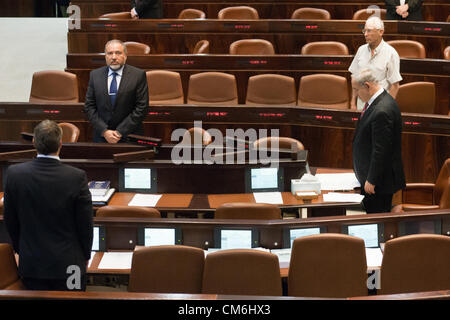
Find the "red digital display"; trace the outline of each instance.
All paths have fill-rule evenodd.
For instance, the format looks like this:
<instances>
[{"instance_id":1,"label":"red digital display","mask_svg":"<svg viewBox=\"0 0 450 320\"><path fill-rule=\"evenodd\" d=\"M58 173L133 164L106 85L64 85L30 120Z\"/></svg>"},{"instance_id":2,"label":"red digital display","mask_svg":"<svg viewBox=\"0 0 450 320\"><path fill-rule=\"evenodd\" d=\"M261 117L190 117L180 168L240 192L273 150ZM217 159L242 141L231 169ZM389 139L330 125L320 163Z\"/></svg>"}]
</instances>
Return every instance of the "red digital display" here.
<instances>
[{"instance_id":1,"label":"red digital display","mask_svg":"<svg viewBox=\"0 0 450 320\"><path fill-rule=\"evenodd\" d=\"M105 27L110 27L114 28L118 26L117 24L104 24Z\"/></svg>"},{"instance_id":2,"label":"red digital display","mask_svg":"<svg viewBox=\"0 0 450 320\"><path fill-rule=\"evenodd\" d=\"M251 26L249 25L235 24L234 27L236 29L245 29L247 30L251 28Z\"/></svg>"},{"instance_id":3,"label":"red digital display","mask_svg":"<svg viewBox=\"0 0 450 320\"><path fill-rule=\"evenodd\" d=\"M426 27L425 26L424 31L429 31L438 32L442 31L442 28L436 28Z\"/></svg>"},{"instance_id":4,"label":"red digital display","mask_svg":"<svg viewBox=\"0 0 450 320\"><path fill-rule=\"evenodd\" d=\"M150 145L155 146L159 145L157 143L149 142L150 141L137 140L138 143Z\"/></svg>"},{"instance_id":5,"label":"red digital display","mask_svg":"<svg viewBox=\"0 0 450 320\"><path fill-rule=\"evenodd\" d=\"M44 113L51 114L59 114L60 112L60 110L43 110Z\"/></svg>"},{"instance_id":6,"label":"red digital display","mask_svg":"<svg viewBox=\"0 0 450 320\"><path fill-rule=\"evenodd\" d=\"M316 119L325 120L332 120L333 118L332 116L316 115L315 117Z\"/></svg>"},{"instance_id":7,"label":"red digital display","mask_svg":"<svg viewBox=\"0 0 450 320\"><path fill-rule=\"evenodd\" d=\"M351 120L354 121L358 121L359 119L360 118L352 117Z\"/></svg>"},{"instance_id":8,"label":"red digital display","mask_svg":"<svg viewBox=\"0 0 450 320\"><path fill-rule=\"evenodd\" d=\"M323 64L328 65L341 65L342 63L342 61L334 61L328 60L323 62L325 63Z\"/></svg>"},{"instance_id":9,"label":"red digital display","mask_svg":"<svg viewBox=\"0 0 450 320\"><path fill-rule=\"evenodd\" d=\"M155 116L165 115L169 115L172 113L168 112L154 112L152 111L148 113L148 115Z\"/></svg>"},{"instance_id":10,"label":"red digital display","mask_svg":"<svg viewBox=\"0 0 450 320\"><path fill-rule=\"evenodd\" d=\"M259 113L259 116L262 117L284 117L285 115L285 113Z\"/></svg>"},{"instance_id":11,"label":"red digital display","mask_svg":"<svg viewBox=\"0 0 450 320\"><path fill-rule=\"evenodd\" d=\"M318 29L318 25L305 25L305 29L312 30Z\"/></svg>"},{"instance_id":12,"label":"red digital display","mask_svg":"<svg viewBox=\"0 0 450 320\"><path fill-rule=\"evenodd\" d=\"M175 28L184 28L184 24L170 24L170 27Z\"/></svg>"},{"instance_id":13,"label":"red digital display","mask_svg":"<svg viewBox=\"0 0 450 320\"><path fill-rule=\"evenodd\" d=\"M182 60L181 63L183 65L194 65L194 60Z\"/></svg>"},{"instance_id":14,"label":"red digital display","mask_svg":"<svg viewBox=\"0 0 450 320\"><path fill-rule=\"evenodd\" d=\"M404 123L405 125L409 125L416 126L422 124L419 122L409 121L405 121Z\"/></svg>"},{"instance_id":15,"label":"red digital display","mask_svg":"<svg viewBox=\"0 0 450 320\"><path fill-rule=\"evenodd\" d=\"M266 64L269 62L266 60L250 60L249 63L252 64Z\"/></svg>"},{"instance_id":16,"label":"red digital display","mask_svg":"<svg viewBox=\"0 0 450 320\"><path fill-rule=\"evenodd\" d=\"M216 116L220 117L227 116L228 112L207 112L206 115L209 116Z\"/></svg>"}]
</instances>

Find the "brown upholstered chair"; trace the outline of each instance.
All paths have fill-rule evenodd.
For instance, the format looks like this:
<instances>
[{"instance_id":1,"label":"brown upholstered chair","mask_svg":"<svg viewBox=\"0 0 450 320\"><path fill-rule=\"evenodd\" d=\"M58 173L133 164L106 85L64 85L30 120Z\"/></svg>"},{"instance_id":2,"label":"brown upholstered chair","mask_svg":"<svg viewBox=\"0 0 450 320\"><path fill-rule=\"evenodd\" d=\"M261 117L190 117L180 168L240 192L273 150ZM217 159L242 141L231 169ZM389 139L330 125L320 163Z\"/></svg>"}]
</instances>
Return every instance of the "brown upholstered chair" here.
<instances>
[{"instance_id":1,"label":"brown upholstered chair","mask_svg":"<svg viewBox=\"0 0 450 320\"><path fill-rule=\"evenodd\" d=\"M232 7L228 7L221 9L218 13L218 19L229 19L250 20L259 19L259 15L256 9L253 8L249 6L236 6Z\"/></svg>"},{"instance_id":2,"label":"brown upholstered chair","mask_svg":"<svg viewBox=\"0 0 450 320\"><path fill-rule=\"evenodd\" d=\"M301 77L299 88L297 105L302 106L307 106L328 108L335 109L348 109L350 104L350 99L349 95L347 79L344 77L331 74L313 74Z\"/></svg>"},{"instance_id":3,"label":"brown upholstered chair","mask_svg":"<svg viewBox=\"0 0 450 320\"><path fill-rule=\"evenodd\" d=\"M447 46L444 50L444 59L446 60L450 60L450 46Z\"/></svg>"},{"instance_id":4,"label":"brown upholstered chair","mask_svg":"<svg viewBox=\"0 0 450 320\"><path fill-rule=\"evenodd\" d=\"M99 18L104 19L116 19L120 20L125 19L132 19L131 14L129 11L124 11L126 12L121 12L109 13L101 15Z\"/></svg>"},{"instance_id":5,"label":"brown upholstered chair","mask_svg":"<svg viewBox=\"0 0 450 320\"><path fill-rule=\"evenodd\" d=\"M229 53L235 55L271 55L275 54L275 50L271 42L263 39L244 39L232 42L229 48Z\"/></svg>"},{"instance_id":6,"label":"brown upholstered chair","mask_svg":"<svg viewBox=\"0 0 450 320\"><path fill-rule=\"evenodd\" d=\"M202 146L203 145L207 145L211 143L212 142L212 138L210 134L205 130L202 128L196 127L192 127L186 131L181 142L183 144L190 144L192 145L199 144L195 142L200 142Z\"/></svg>"},{"instance_id":7,"label":"brown upholstered chair","mask_svg":"<svg viewBox=\"0 0 450 320\"><path fill-rule=\"evenodd\" d=\"M79 101L77 75L67 72L55 70L48 70L46 71L35 72L33 75L29 102L36 103L44 102L45 103L78 103Z\"/></svg>"},{"instance_id":8,"label":"brown upholstered chair","mask_svg":"<svg viewBox=\"0 0 450 320\"><path fill-rule=\"evenodd\" d=\"M301 142L296 139L288 137L264 137L254 141L253 146L255 149L262 148L270 148L272 144L272 143L276 138L276 143L278 143L278 148L281 149L288 149L294 151L300 150L304 150L304 146Z\"/></svg>"},{"instance_id":9,"label":"brown upholstered chair","mask_svg":"<svg viewBox=\"0 0 450 320\"><path fill-rule=\"evenodd\" d=\"M215 211L214 218L219 219L247 219L270 220L274 220L281 219L281 210L277 206L272 204L256 203L226 203L219 206Z\"/></svg>"},{"instance_id":10,"label":"brown upholstered chair","mask_svg":"<svg viewBox=\"0 0 450 320\"><path fill-rule=\"evenodd\" d=\"M188 104L198 104L202 105L206 104L211 105L234 105L238 104L237 88L235 76L230 74L219 72L202 72L190 76L187 101Z\"/></svg>"},{"instance_id":11,"label":"brown upholstered chair","mask_svg":"<svg viewBox=\"0 0 450 320\"><path fill-rule=\"evenodd\" d=\"M330 20L331 18L330 12L324 9L304 7L305 8L300 8L295 10L291 16L291 19L298 19L317 20Z\"/></svg>"},{"instance_id":12,"label":"brown upholstered chair","mask_svg":"<svg viewBox=\"0 0 450 320\"><path fill-rule=\"evenodd\" d=\"M385 245L381 269L381 283L380 294L394 294L431 291L444 290L450 290L450 237L441 235L427 234L415 234L401 237L387 241Z\"/></svg>"},{"instance_id":13,"label":"brown upholstered chair","mask_svg":"<svg viewBox=\"0 0 450 320\"><path fill-rule=\"evenodd\" d=\"M145 55L150 54L150 47L147 45L143 43L128 41L129 42L124 42L124 44L127 50L127 55Z\"/></svg>"},{"instance_id":14,"label":"brown upholstered chair","mask_svg":"<svg viewBox=\"0 0 450 320\"><path fill-rule=\"evenodd\" d=\"M287 76L275 74L262 74L249 77L247 90L246 103L248 105L288 105L295 106L297 98L294 78Z\"/></svg>"},{"instance_id":15,"label":"brown upholstered chair","mask_svg":"<svg viewBox=\"0 0 450 320\"><path fill-rule=\"evenodd\" d=\"M0 199L0 215L3 215L3 211L4 203L3 197L1 198Z\"/></svg>"},{"instance_id":16,"label":"brown upholstered chair","mask_svg":"<svg viewBox=\"0 0 450 320\"><path fill-rule=\"evenodd\" d=\"M149 105L156 104L184 104L184 96L180 74L178 72L163 70L152 70L146 72L147 82L148 86L149 100Z\"/></svg>"},{"instance_id":17,"label":"brown upholstered chair","mask_svg":"<svg viewBox=\"0 0 450 320\"><path fill-rule=\"evenodd\" d=\"M316 297L341 298L356 296L363 296L367 295L368 291L366 283L367 279L367 265L365 251L364 240L362 239L342 234L325 233L321 234L302 237L294 240L291 255L288 277L288 296Z\"/></svg>"},{"instance_id":18,"label":"brown upholstered chair","mask_svg":"<svg viewBox=\"0 0 450 320\"><path fill-rule=\"evenodd\" d=\"M3 242L0 246L0 290L20 290L25 289L24 285L20 279L16 262L13 250L11 245Z\"/></svg>"},{"instance_id":19,"label":"brown upholstered chair","mask_svg":"<svg viewBox=\"0 0 450 320\"><path fill-rule=\"evenodd\" d=\"M279 262L277 256L271 253L256 250L236 249L234 250L226 250L209 253L206 257L203 278L202 293L207 294L251 295L272 296L282 296L282 291Z\"/></svg>"},{"instance_id":20,"label":"brown upholstered chair","mask_svg":"<svg viewBox=\"0 0 450 320\"><path fill-rule=\"evenodd\" d=\"M432 82L411 82L400 85L396 98L397 103L401 112L417 113L432 114L435 112L435 101L436 97L435 90L435 84Z\"/></svg>"},{"instance_id":21,"label":"brown upholstered chair","mask_svg":"<svg viewBox=\"0 0 450 320\"><path fill-rule=\"evenodd\" d=\"M301 50L301 55L349 55L349 51L347 46L344 43L335 41L318 41L314 42L310 42L303 46Z\"/></svg>"},{"instance_id":22,"label":"brown upholstered chair","mask_svg":"<svg viewBox=\"0 0 450 320\"><path fill-rule=\"evenodd\" d=\"M193 54L208 54L209 52L210 44L208 40L201 40L197 42L193 50Z\"/></svg>"},{"instance_id":23,"label":"brown upholstered chair","mask_svg":"<svg viewBox=\"0 0 450 320\"><path fill-rule=\"evenodd\" d=\"M177 293L196 294L201 293L204 262L204 252L202 249L180 245L170 245L166 246L142 247L137 247L133 253L128 290L130 292L170 293Z\"/></svg>"},{"instance_id":24,"label":"brown upholstered chair","mask_svg":"<svg viewBox=\"0 0 450 320\"><path fill-rule=\"evenodd\" d=\"M369 8L365 9L361 9L355 12L353 15L352 19L355 20L367 20L370 16L375 15L379 17L381 18L379 19L385 20L386 18L386 9L374 8Z\"/></svg>"},{"instance_id":25,"label":"brown upholstered chair","mask_svg":"<svg viewBox=\"0 0 450 320\"><path fill-rule=\"evenodd\" d=\"M62 128L63 133L62 140L63 143L73 143L77 142L80 134L80 131L78 127L71 123L63 122L64 123L59 123L58 126Z\"/></svg>"},{"instance_id":26,"label":"brown upholstered chair","mask_svg":"<svg viewBox=\"0 0 450 320\"><path fill-rule=\"evenodd\" d=\"M446 209L450 208L450 157L444 163L440 170L440 171L435 183L407 183L405 188L402 192L402 202L401 206L404 211L411 211L435 209Z\"/></svg>"},{"instance_id":27,"label":"brown upholstered chair","mask_svg":"<svg viewBox=\"0 0 450 320\"><path fill-rule=\"evenodd\" d=\"M415 58L422 59L426 58L426 55L425 48L422 43L418 42L419 41L407 40L391 40L386 42L396 50L400 57L401 58Z\"/></svg>"},{"instance_id":28,"label":"brown upholstered chair","mask_svg":"<svg viewBox=\"0 0 450 320\"><path fill-rule=\"evenodd\" d=\"M115 206L110 205L104 206L99 208L96 213L96 217L125 217L148 218L159 218L161 217L160 213L157 209L153 208L144 207L124 206Z\"/></svg>"},{"instance_id":29,"label":"brown upholstered chair","mask_svg":"<svg viewBox=\"0 0 450 320\"><path fill-rule=\"evenodd\" d=\"M206 14L202 11L197 9L189 8L185 9L184 9L179 13L178 18L179 19L204 19L206 18Z\"/></svg>"}]
</instances>

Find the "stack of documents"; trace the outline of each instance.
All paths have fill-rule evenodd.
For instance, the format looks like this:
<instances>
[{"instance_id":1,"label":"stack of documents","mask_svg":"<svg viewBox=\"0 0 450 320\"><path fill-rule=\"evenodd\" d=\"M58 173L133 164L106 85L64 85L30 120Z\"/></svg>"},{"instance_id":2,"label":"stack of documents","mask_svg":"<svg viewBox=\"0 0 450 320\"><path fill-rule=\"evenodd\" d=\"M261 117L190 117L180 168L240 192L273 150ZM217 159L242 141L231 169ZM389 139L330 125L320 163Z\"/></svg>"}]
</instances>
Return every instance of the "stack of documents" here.
<instances>
[{"instance_id":1,"label":"stack of documents","mask_svg":"<svg viewBox=\"0 0 450 320\"><path fill-rule=\"evenodd\" d=\"M360 203L364 199L364 195L357 194L353 193L341 193L329 192L331 193L323 194L323 198L324 202L349 202Z\"/></svg>"},{"instance_id":2,"label":"stack of documents","mask_svg":"<svg viewBox=\"0 0 450 320\"><path fill-rule=\"evenodd\" d=\"M106 205L112 196L115 192L115 188L110 188L106 193L106 194L102 196L100 195L93 195L92 193L92 199L93 205Z\"/></svg>"}]
</instances>

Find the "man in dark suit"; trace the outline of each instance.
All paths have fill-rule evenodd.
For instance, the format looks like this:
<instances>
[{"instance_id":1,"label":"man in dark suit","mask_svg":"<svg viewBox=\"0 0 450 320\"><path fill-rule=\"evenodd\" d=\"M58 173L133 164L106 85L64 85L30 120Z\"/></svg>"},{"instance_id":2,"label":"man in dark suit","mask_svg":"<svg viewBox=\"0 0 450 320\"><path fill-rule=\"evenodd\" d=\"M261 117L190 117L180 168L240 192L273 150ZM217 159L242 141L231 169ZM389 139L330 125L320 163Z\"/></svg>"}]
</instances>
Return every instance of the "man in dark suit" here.
<instances>
[{"instance_id":1,"label":"man in dark suit","mask_svg":"<svg viewBox=\"0 0 450 320\"><path fill-rule=\"evenodd\" d=\"M81 170L61 163L58 156L62 143L62 129L53 121L45 120L37 125L34 131L34 145L38 153L37 157L31 161L10 166L7 171L4 198L4 221L15 251L19 256L19 272L26 288L30 290L84 290L86 267L90 258L93 235L93 217L91 197L85 172Z\"/></svg>"},{"instance_id":2,"label":"man in dark suit","mask_svg":"<svg viewBox=\"0 0 450 320\"><path fill-rule=\"evenodd\" d=\"M422 10L422 0L385 0L386 10L386 20L402 20L419 21L423 21Z\"/></svg>"},{"instance_id":3,"label":"man in dark suit","mask_svg":"<svg viewBox=\"0 0 450 320\"><path fill-rule=\"evenodd\" d=\"M365 105L356 127L353 142L353 165L356 176L361 185L361 194L365 195L363 204L367 213L390 212L392 204L392 197L395 192L405 187L405 179L402 161L401 148L401 141L402 123L400 111L395 101L378 83L372 70L365 69L352 77L352 87Z\"/></svg>"},{"instance_id":4,"label":"man in dark suit","mask_svg":"<svg viewBox=\"0 0 450 320\"><path fill-rule=\"evenodd\" d=\"M131 8L132 6L131 14L133 19L159 19L163 18L163 13L162 0L131 0Z\"/></svg>"},{"instance_id":5,"label":"man in dark suit","mask_svg":"<svg viewBox=\"0 0 450 320\"><path fill-rule=\"evenodd\" d=\"M117 143L129 134L143 134L142 122L148 111L148 89L145 71L126 64L127 55L125 45L120 40L110 40L105 47L105 57L107 66L93 70L90 74L90 78L85 100L85 106L84 110L89 120L94 128L94 142L100 142Z\"/></svg>"}]
</instances>

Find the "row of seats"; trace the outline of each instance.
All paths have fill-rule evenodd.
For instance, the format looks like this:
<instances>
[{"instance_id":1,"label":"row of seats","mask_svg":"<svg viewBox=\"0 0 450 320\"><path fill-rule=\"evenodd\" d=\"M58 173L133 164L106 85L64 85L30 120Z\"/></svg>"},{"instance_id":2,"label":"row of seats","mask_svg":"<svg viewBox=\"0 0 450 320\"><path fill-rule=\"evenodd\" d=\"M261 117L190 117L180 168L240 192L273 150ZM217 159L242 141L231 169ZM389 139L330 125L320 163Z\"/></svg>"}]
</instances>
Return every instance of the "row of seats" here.
<instances>
[{"instance_id":1,"label":"row of seats","mask_svg":"<svg viewBox=\"0 0 450 320\"><path fill-rule=\"evenodd\" d=\"M135 248L132 259L128 291L133 292L166 293L192 293L242 295L282 296L282 284L278 257L272 253L258 250L238 249L213 252L206 255L202 249L180 245ZM297 238L293 243L288 273L287 292L288 296L341 298L356 296L364 296L368 294L367 279L367 266L364 240L349 235L328 233ZM385 246L381 269L380 294L389 294L444 290L450 289L450 254L450 238L442 235L419 234L402 237L388 241ZM19 277L12 249L9 244L0 244L0 289L24 289Z\"/></svg>"},{"instance_id":2,"label":"row of seats","mask_svg":"<svg viewBox=\"0 0 450 320\"><path fill-rule=\"evenodd\" d=\"M245 105L270 105L307 106L337 109L348 109L350 105L350 89L347 78L331 74L313 74L301 77L298 93L296 91L295 81L293 77L275 74L262 74L249 77ZM236 79L234 75L220 72L202 72L190 76L186 102L190 104L209 105L238 105L238 99ZM43 71L34 73L29 101L34 103L47 102L78 102L78 87L76 75L61 71ZM147 71L150 104L183 104L185 100L180 74L177 72L162 70ZM435 109L435 85L431 82L412 82L401 85L397 97L397 102L402 112L421 113L433 114ZM326 95L321 89L327 87Z\"/></svg>"}]
</instances>

